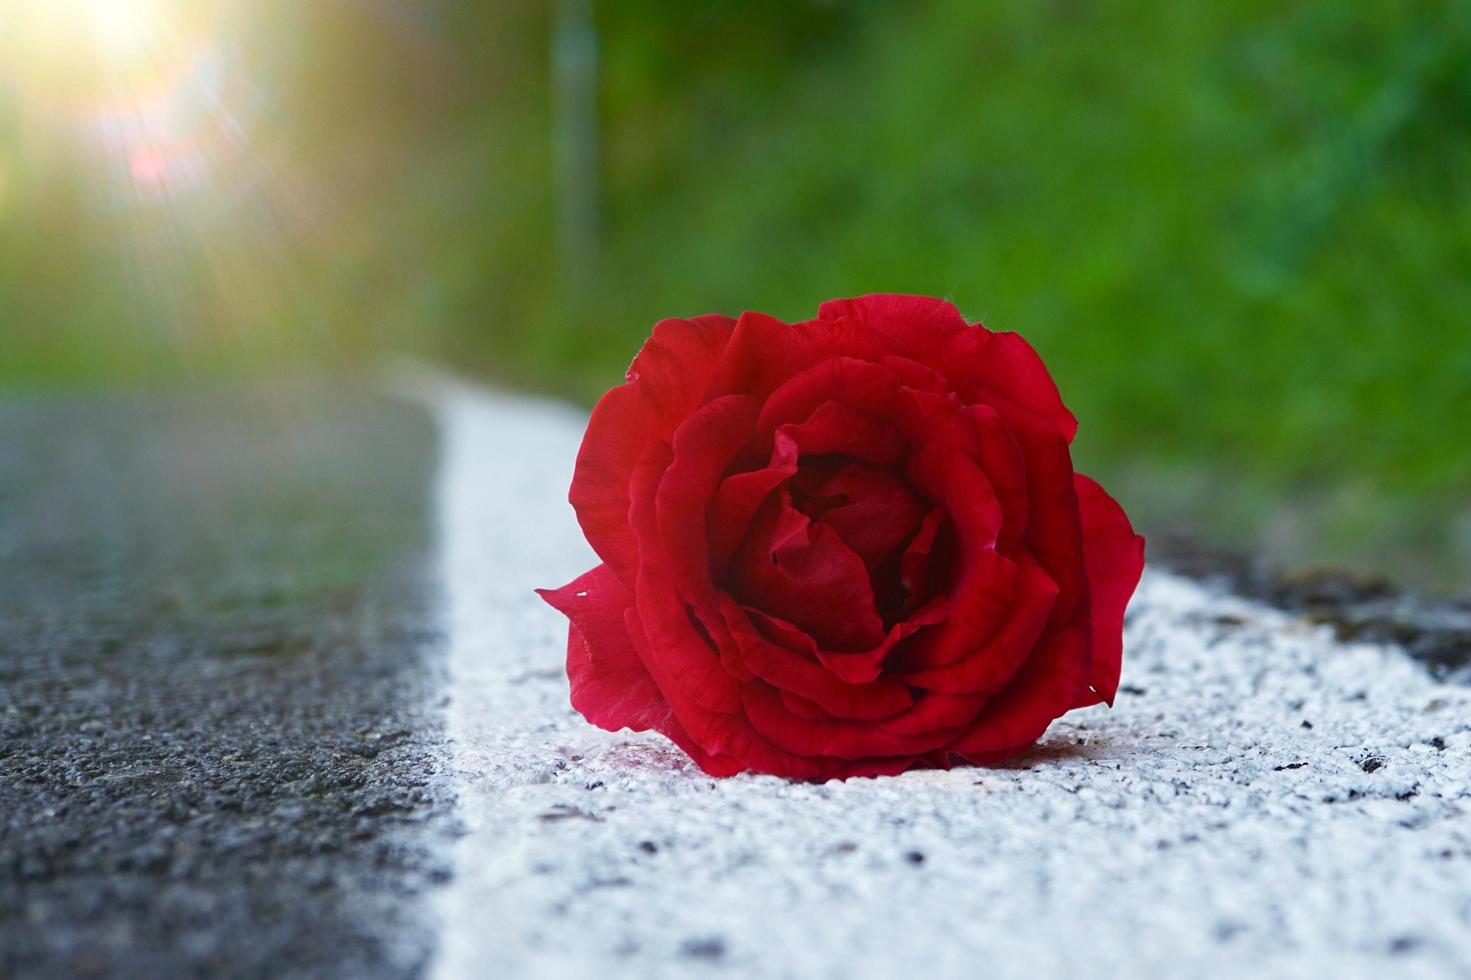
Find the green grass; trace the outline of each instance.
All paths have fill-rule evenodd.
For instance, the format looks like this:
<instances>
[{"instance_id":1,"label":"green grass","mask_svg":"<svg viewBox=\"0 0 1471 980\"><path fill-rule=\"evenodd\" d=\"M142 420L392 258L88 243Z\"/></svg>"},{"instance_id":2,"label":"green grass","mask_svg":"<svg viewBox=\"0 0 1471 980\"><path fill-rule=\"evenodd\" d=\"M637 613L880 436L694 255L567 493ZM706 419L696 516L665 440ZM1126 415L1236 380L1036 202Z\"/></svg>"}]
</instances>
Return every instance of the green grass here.
<instances>
[{"instance_id":1,"label":"green grass","mask_svg":"<svg viewBox=\"0 0 1471 980\"><path fill-rule=\"evenodd\" d=\"M873 18L853 42L795 73L779 94L743 102L718 85L690 97L728 122L716 132L693 125L657 179L615 184L603 279L582 301L532 303L526 315L536 329L496 354L541 383L589 400L610 383L659 315L757 308L790 318L809 316L824 297L887 289L944 295L993 327L1023 332L1045 356L1083 427L1077 450L1084 464L1132 487L1142 509L1207 523L1216 536L1271 551L1379 564L1423 581L1456 581L1471 563L1464 518L1471 484L1471 208L1471 129L1471 18L1465 5L1008 3L946 0Z\"/></svg>"},{"instance_id":2,"label":"green grass","mask_svg":"<svg viewBox=\"0 0 1471 980\"><path fill-rule=\"evenodd\" d=\"M750 309L801 319L827 297L882 290L942 294L993 328L1020 331L1042 352L1081 423L1079 461L1126 489L1145 526L1190 519L1245 547L1376 564L1427 582L1471 579L1471 244L1471 7L1455 1L1175 4L1057 0L808 6L711 4L697 30L678 32L679 13L652 1L604 11L606 230L599 266L577 294L562 288L552 259L552 207L540 8L529 4L465 39L466 56L487 62L486 99L467 99L360 215L351 248L309 263L314 302L286 311L251 349L360 354L386 346L439 354L490 377L590 401L613 383L659 316ZM13 358L0 379L26 376L25 360ZM779 27L800 6L800 33Z\"/></svg>"},{"instance_id":3,"label":"green grass","mask_svg":"<svg viewBox=\"0 0 1471 980\"><path fill-rule=\"evenodd\" d=\"M548 302L532 339L509 352L540 377L587 398L610 381L655 317L669 313L758 308L789 317L808 316L823 297L884 289L942 294L994 327L1020 331L1044 352L1100 456L1140 453L1177 463L1209 455L1255 477L1292 482L1364 474L1398 490L1467 485L1471 455L1447 450L1471 434L1471 199L1455 175L1471 172L1471 141L1456 121L1471 111L1467 17L1453 28L1429 16L1322 2L1274 20L1275 5L1213 13L1170 5L935 3L924 16L879 20L852 48L793 81L793 97L748 107L756 115L715 146L689 145L686 162L657 183L621 191L601 286L577 306Z\"/></svg>"}]
</instances>

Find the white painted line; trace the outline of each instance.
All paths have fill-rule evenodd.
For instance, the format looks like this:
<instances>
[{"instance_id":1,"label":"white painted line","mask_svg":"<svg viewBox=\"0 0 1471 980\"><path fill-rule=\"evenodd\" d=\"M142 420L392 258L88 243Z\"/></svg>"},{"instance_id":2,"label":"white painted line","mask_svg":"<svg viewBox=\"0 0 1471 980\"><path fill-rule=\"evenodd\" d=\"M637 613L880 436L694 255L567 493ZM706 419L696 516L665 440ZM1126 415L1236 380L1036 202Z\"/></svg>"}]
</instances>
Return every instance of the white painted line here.
<instances>
[{"instance_id":1,"label":"white painted line","mask_svg":"<svg viewBox=\"0 0 1471 980\"><path fill-rule=\"evenodd\" d=\"M433 973L437 978L605 976L642 978L712 973L762 977L1471 976L1471 698L1465 688L1438 685L1394 649L1336 644L1325 632L1163 574L1147 571L1127 626L1124 690L1115 709L1080 712L1055 725L1040 748L1014 766L801 786L762 776L711 781L657 737L601 733L570 711L563 667L566 622L530 592L535 586L560 585L592 564L564 497L585 416L557 405L436 385L431 396L444 443L439 495L449 646L449 726L465 836L455 845L453 881L437 896L443 931Z\"/></svg>"}]
</instances>

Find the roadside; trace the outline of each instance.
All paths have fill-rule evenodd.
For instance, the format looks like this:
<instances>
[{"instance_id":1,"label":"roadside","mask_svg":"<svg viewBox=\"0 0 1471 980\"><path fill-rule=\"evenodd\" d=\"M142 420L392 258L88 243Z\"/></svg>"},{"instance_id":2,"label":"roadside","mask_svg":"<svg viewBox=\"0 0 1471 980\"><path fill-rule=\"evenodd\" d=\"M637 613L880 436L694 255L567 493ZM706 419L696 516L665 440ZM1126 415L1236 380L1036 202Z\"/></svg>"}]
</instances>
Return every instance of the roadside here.
<instances>
[{"instance_id":1,"label":"roadside","mask_svg":"<svg viewBox=\"0 0 1471 980\"><path fill-rule=\"evenodd\" d=\"M1332 566L1306 565L1288 569L1245 554L1203 544L1196 536L1181 533L1151 536L1148 546L1151 564L1301 617L1310 623L1330 625L1341 641L1392 644L1427 667L1435 679L1471 685L1471 592L1462 597L1440 596L1398 585L1387 578Z\"/></svg>"},{"instance_id":2,"label":"roadside","mask_svg":"<svg viewBox=\"0 0 1471 980\"><path fill-rule=\"evenodd\" d=\"M585 419L564 407L455 389L435 404L446 445L440 487L443 576L451 610L449 741L465 835L454 844L452 879L435 896L443 927L432 973L443 980L489 976L689 977L727 971L758 977L971 976L980 963L995 977L1191 975L1463 976L1471 964L1463 939L1471 920L1471 838L1459 814L1471 801L1464 774L1471 761L1471 689L1439 683L1392 646L1343 642L1298 618L1152 567L1127 615L1125 669L1116 705L1072 713L1055 724L1035 749L1003 766L805 785L750 775L714 781L656 735L604 732L589 725L567 705L564 621L521 585L563 583L592 560L560 493Z\"/></svg>"},{"instance_id":3,"label":"roadside","mask_svg":"<svg viewBox=\"0 0 1471 980\"><path fill-rule=\"evenodd\" d=\"M278 384L169 395L123 394L13 397L0 404L0 975L9 977L312 976L408 977L420 973L434 944L434 927L416 897L449 874L438 841L451 820L451 799L439 773L443 757L441 636L432 563L435 432L424 415L361 390Z\"/></svg>"}]
</instances>

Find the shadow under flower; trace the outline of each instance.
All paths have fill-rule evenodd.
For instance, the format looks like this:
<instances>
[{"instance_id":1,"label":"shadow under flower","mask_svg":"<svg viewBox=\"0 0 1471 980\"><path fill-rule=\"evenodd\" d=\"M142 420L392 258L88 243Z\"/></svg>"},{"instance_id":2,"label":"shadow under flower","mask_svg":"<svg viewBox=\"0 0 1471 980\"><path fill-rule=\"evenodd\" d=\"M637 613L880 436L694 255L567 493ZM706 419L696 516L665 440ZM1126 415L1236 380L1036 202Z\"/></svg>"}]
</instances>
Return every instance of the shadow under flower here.
<instances>
[{"instance_id":1,"label":"shadow under flower","mask_svg":"<svg viewBox=\"0 0 1471 980\"><path fill-rule=\"evenodd\" d=\"M1058 766L1097 763L1118 763L1124 751L1123 746L1110 739L1106 734L1095 732L1084 734L1074 732L1061 732L1048 736L1027 750L996 764L982 768L1006 771L1025 771L1045 766Z\"/></svg>"}]
</instances>

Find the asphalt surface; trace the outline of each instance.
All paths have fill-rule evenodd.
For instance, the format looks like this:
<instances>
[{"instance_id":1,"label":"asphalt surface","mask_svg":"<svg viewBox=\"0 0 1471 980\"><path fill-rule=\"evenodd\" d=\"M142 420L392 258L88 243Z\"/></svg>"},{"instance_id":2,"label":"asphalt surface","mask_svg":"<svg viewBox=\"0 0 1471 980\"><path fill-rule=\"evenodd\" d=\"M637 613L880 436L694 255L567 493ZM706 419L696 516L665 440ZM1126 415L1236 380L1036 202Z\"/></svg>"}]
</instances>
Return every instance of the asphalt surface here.
<instances>
[{"instance_id":1,"label":"asphalt surface","mask_svg":"<svg viewBox=\"0 0 1471 980\"><path fill-rule=\"evenodd\" d=\"M282 385L181 396L12 397L0 403L0 976L409 976L421 973L434 945L422 893L448 874L437 839L451 832L450 795L436 772L443 757L441 639L433 580L435 431L427 415L360 390Z\"/></svg>"}]
</instances>

